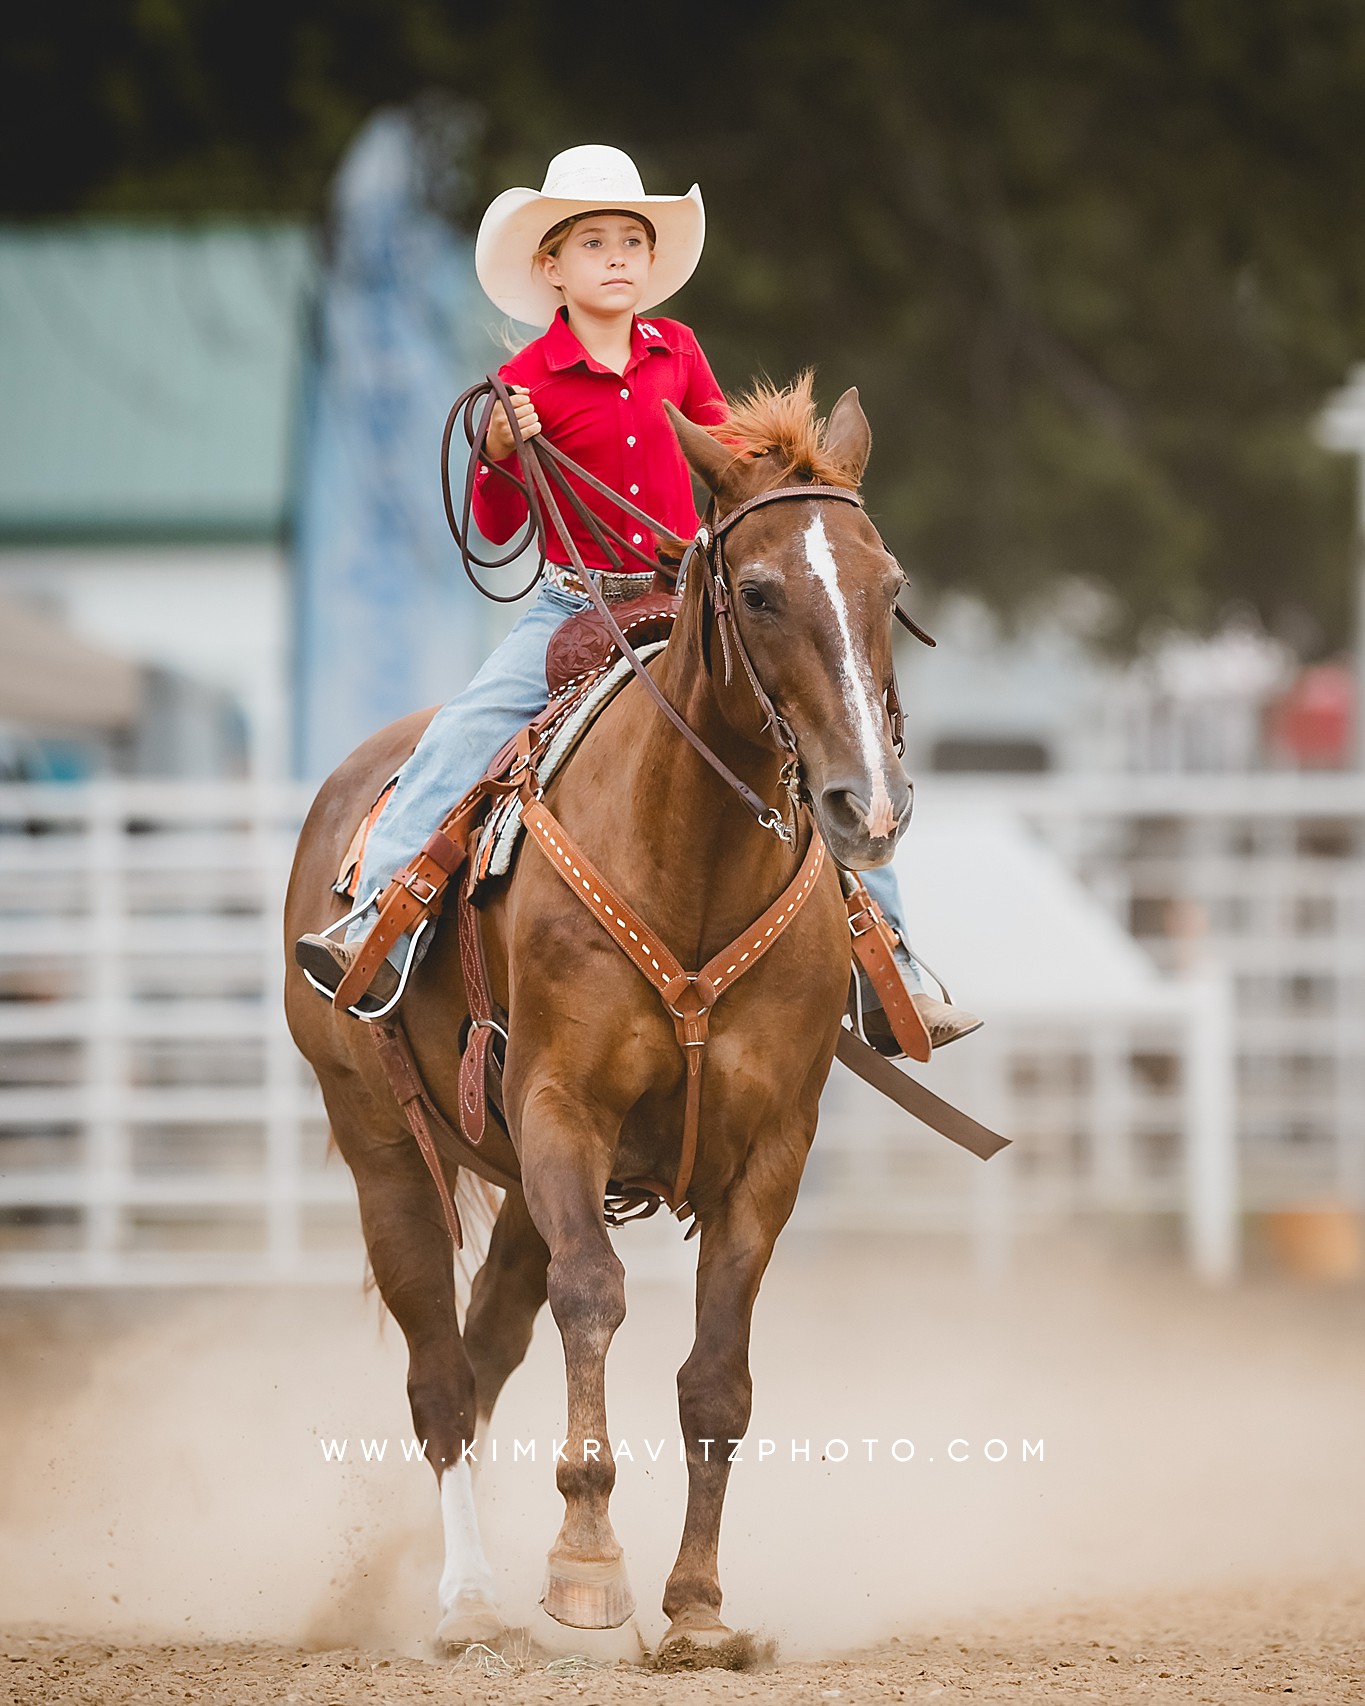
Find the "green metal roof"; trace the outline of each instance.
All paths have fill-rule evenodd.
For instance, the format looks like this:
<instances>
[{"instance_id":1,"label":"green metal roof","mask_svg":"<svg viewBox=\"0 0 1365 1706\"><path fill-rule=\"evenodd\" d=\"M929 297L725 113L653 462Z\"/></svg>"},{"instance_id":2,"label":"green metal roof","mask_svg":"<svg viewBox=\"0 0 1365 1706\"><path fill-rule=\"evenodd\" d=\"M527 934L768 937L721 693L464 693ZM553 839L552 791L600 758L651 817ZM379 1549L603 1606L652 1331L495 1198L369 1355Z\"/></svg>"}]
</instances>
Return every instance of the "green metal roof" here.
<instances>
[{"instance_id":1,"label":"green metal roof","mask_svg":"<svg viewBox=\"0 0 1365 1706\"><path fill-rule=\"evenodd\" d=\"M261 537L278 533L284 521L301 342L317 259L311 232L294 225L146 226L74 224L30 228L0 227L0 535L27 537Z\"/></svg>"}]
</instances>

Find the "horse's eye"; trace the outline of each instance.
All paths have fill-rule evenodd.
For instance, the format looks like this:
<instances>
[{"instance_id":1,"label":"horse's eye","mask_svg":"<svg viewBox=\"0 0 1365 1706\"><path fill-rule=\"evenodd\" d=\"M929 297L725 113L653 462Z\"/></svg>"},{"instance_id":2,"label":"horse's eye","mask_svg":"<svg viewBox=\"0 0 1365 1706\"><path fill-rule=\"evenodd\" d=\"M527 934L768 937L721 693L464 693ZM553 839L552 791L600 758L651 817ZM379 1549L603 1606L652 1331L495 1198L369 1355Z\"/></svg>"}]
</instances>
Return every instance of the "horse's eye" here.
<instances>
[{"instance_id":1,"label":"horse's eye","mask_svg":"<svg viewBox=\"0 0 1365 1706\"><path fill-rule=\"evenodd\" d=\"M766 602L762 594L756 587L746 586L741 589L740 595L743 602L748 609L756 611L767 608Z\"/></svg>"}]
</instances>

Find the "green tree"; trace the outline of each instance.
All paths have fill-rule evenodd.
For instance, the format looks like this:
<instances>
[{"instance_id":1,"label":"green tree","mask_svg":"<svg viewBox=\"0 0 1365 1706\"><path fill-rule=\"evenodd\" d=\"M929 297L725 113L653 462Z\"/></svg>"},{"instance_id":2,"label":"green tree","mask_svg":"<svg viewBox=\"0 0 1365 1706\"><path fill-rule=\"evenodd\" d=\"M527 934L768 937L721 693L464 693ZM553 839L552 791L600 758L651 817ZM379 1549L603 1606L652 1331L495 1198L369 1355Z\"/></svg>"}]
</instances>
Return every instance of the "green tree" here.
<instances>
[{"instance_id":1,"label":"green tree","mask_svg":"<svg viewBox=\"0 0 1365 1706\"><path fill-rule=\"evenodd\" d=\"M1365 7L1342 0L876 0L840 9L806 0L763 0L742 9L664 3L632 16L614 6L513 0L491 7L413 0L76 0L28 14L7 43L3 205L12 212L322 211L327 179L349 135L375 105L438 90L461 101L476 124L463 219L508 182L537 183L550 154L575 140L610 140L632 151L652 186L704 185L709 213L708 256L680 304L730 385L816 363L824 396L857 382L875 428L869 498L892 544L931 589L968 587L1008 610L1077 575L1114 593L1115 639L1130 640L1154 617L1205 627L1240 600L1310 653L1340 648L1351 625L1349 470L1312 443L1311 419L1365 340Z\"/></svg>"}]
</instances>

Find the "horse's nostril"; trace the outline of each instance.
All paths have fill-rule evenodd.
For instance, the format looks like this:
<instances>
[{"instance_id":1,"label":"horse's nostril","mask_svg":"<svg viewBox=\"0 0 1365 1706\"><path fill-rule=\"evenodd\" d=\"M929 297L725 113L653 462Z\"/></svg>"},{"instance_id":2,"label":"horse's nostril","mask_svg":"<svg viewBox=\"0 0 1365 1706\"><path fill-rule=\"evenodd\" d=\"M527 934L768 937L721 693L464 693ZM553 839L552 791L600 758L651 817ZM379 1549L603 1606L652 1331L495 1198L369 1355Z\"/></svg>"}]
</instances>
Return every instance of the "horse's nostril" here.
<instances>
[{"instance_id":1,"label":"horse's nostril","mask_svg":"<svg viewBox=\"0 0 1365 1706\"><path fill-rule=\"evenodd\" d=\"M863 830L868 812L868 804L855 790L848 788L829 788L823 791L821 801L824 811L832 822L841 828L853 832Z\"/></svg>"},{"instance_id":2,"label":"horse's nostril","mask_svg":"<svg viewBox=\"0 0 1365 1706\"><path fill-rule=\"evenodd\" d=\"M823 789L820 800L821 809L827 823L834 829L851 838L887 841L894 839L909 819L913 806L913 788L907 783L891 796L879 778L869 799L855 786L836 786Z\"/></svg>"}]
</instances>

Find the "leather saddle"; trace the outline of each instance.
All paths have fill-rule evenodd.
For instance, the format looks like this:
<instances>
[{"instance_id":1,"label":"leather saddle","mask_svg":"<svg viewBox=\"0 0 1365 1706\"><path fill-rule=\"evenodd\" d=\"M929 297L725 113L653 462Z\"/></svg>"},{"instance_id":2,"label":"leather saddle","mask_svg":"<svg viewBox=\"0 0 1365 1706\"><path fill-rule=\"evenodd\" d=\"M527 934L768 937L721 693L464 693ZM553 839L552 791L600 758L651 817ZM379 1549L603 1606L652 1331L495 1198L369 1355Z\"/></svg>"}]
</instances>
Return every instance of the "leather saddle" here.
<instances>
[{"instance_id":1,"label":"leather saddle","mask_svg":"<svg viewBox=\"0 0 1365 1706\"><path fill-rule=\"evenodd\" d=\"M547 648L546 673L550 698L555 698L607 667L621 655L619 647L598 610L590 608L567 618L555 631ZM619 603L611 612L631 645L635 648L669 638L680 608L680 599L656 577L653 588L642 596Z\"/></svg>"},{"instance_id":2,"label":"leather saddle","mask_svg":"<svg viewBox=\"0 0 1365 1706\"><path fill-rule=\"evenodd\" d=\"M552 720L540 734L537 743L547 742L556 728L589 696L597 682L623 654L598 611L591 608L567 618L556 630L547 649L546 672L550 705L559 704ZM658 576L648 594L615 605L612 612L631 645L638 649L669 639L681 601ZM399 777L391 776L359 824L344 855L333 888L336 894L355 900L366 842ZM519 735L514 735L502 746L489 764L488 775L503 775L515 756Z\"/></svg>"}]
</instances>

